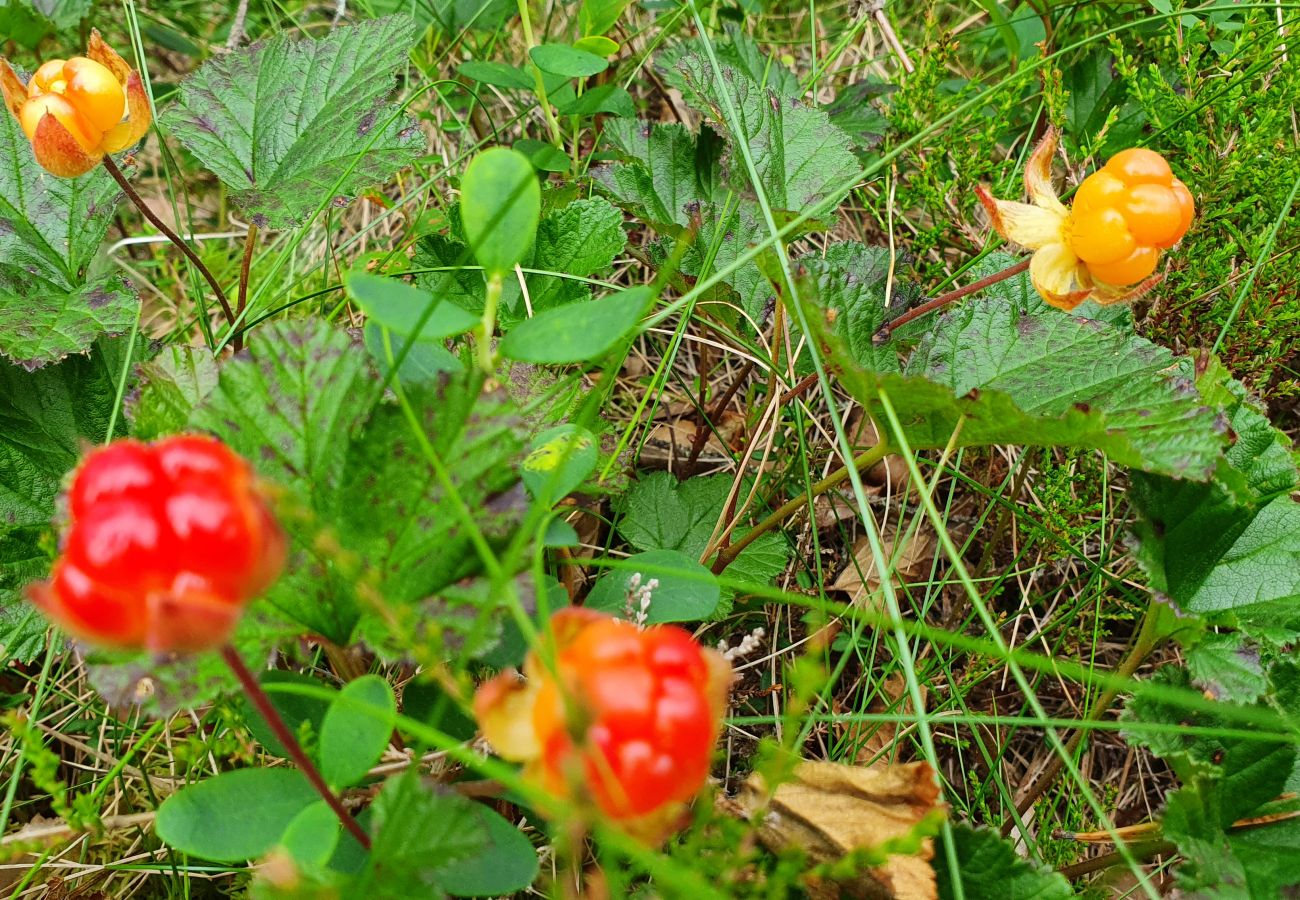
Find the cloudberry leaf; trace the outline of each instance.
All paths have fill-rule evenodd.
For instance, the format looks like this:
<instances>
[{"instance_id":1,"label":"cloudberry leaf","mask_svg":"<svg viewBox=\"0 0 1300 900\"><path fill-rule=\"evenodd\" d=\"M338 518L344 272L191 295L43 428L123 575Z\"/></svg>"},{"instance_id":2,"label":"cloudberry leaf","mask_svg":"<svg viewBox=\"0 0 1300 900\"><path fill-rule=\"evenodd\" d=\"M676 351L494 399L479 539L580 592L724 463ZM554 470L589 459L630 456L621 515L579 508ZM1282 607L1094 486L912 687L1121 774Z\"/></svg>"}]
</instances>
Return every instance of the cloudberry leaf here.
<instances>
[{"instance_id":1,"label":"cloudberry leaf","mask_svg":"<svg viewBox=\"0 0 1300 900\"><path fill-rule=\"evenodd\" d=\"M726 40L711 39L714 52L720 62L736 70L755 84L771 90L782 97L797 98L804 93L797 76L772 54L764 51L752 37L734 23L725 23ZM692 38L665 49L661 55L660 64L670 79L674 79L676 64L688 53L702 54L702 38ZM683 85L674 83L678 88Z\"/></svg>"},{"instance_id":2,"label":"cloudberry leaf","mask_svg":"<svg viewBox=\"0 0 1300 900\"><path fill-rule=\"evenodd\" d=\"M335 640L346 641L357 616L351 593L337 584L338 574L315 546L320 529L337 518L350 435L361 424L377 396L367 378L366 353L341 331L318 319L265 324L254 331L245 355L224 364L217 386L193 414L190 426L212 432L245 457L262 476L292 492L293 502L311 513L284 521L292 542L285 573L268 594L269 601L285 615Z\"/></svg>"},{"instance_id":3,"label":"cloudberry leaf","mask_svg":"<svg viewBox=\"0 0 1300 900\"><path fill-rule=\"evenodd\" d=\"M1095 321L1076 318L1038 304L1023 310L996 290L969 299L940 319L908 360L902 374L872 372L853 359L842 339L827 326L825 310L805 304L805 318L836 379L881 421L886 421L885 400L894 410L912 449L991 445L1004 443L1100 449L1118 464L1202 482L1213 476L1227 431L1217 411L1205 403L1192 382L1190 360L1176 360L1168 350ZM1012 283L1007 290L1024 290Z\"/></svg>"},{"instance_id":4,"label":"cloudberry leaf","mask_svg":"<svg viewBox=\"0 0 1300 900\"><path fill-rule=\"evenodd\" d=\"M132 326L138 302L132 286L113 270L92 266L122 192L101 166L76 179L53 178L36 164L30 145L14 116L0 116L0 353L31 369L86 351L100 334L124 333Z\"/></svg>"},{"instance_id":5,"label":"cloudberry leaf","mask_svg":"<svg viewBox=\"0 0 1300 900\"><path fill-rule=\"evenodd\" d=\"M485 818L475 803L457 794L424 784L419 775L412 771L400 777L390 779L381 790L372 807L373 847L365 868L357 877L352 896L369 896L375 887L382 886L384 895L396 897L436 896L446 889L442 879L447 868L478 855L486 855L492 847Z\"/></svg>"},{"instance_id":6,"label":"cloudberry leaf","mask_svg":"<svg viewBox=\"0 0 1300 900\"><path fill-rule=\"evenodd\" d=\"M733 149L727 167L731 184L743 195L751 196L760 187L772 209L794 215L818 204L828 212L846 196L860 168L847 135L830 123L826 112L762 86L734 68L721 63L717 74L706 56L688 53L672 66L673 78L689 103L705 114L734 143L746 143L760 182L751 186L739 153ZM728 106L723 100L724 85L737 117L733 133Z\"/></svg>"},{"instance_id":7,"label":"cloudberry leaf","mask_svg":"<svg viewBox=\"0 0 1300 900\"><path fill-rule=\"evenodd\" d=\"M1058 873L1020 857L1012 844L991 830L956 823L951 830L951 838L959 868L955 873L950 870L947 851L937 847L933 859L939 896L945 900L957 895L953 889L953 881L959 879L966 900L1002 900L1011 896L1019 900L1061 900L1075 896L1068 882Z\"/></svg>"},{"instance_id":8,"label":"cloudberry leaf","mask_svg":"<svg viewBox=\"0 0 1300 900\"><path fill-rule=\"evenodd\" d=\"M47 574L50 563L49 555L39 546L39 529L34 528L0 529L0 668L13 663L26 663L37 657L45 647L46 621L34 606L24 601L22 591L25 585Z\"/></svg>"},{"instance_id":9,"label":"cloudberry leaf","mask_svg":"<svg viewBox=\"0 0 1300 900\"><path fill-rule=\"evenodd\" d=\"M467 30L492 31L517 11L517 6L510 0L372 0L370 7L378 14L404 13L414 16L422 29L432 26L443 34L458 38Z\"/></svg>"},{"instance_id":10,"label":"cloudberry leaf","mask_svg":"<svg viewBox=\"0 0 1300 900\"><path fill-rule=\"evenodd\" d=\"M612 561L612 568L597 581L584 603L587 607L620 615L624 613L633 581L640 587L645 587L651 599L644 611L647 623L655 623L706 620L715 614L721 595L717 578L694 558L674 550L651 550L633 555L625 560ZM633 614L640 611L640 606L633 606Z\"/></svg>"},{"instance_id":11,"label":"cloudberry leaf","mask_svg":"<svg viewBox=\"0 0 1300 900\"><path fill-rule=\"evenodd\" d=\"M293 40L285 33L212 59L181 83L177 105L162 118L167 128L232 190L235 201L259 227L284 228L303 222L327 198L344 205L361 189L386 180L423 150L424 140L410 116L384 100L393 90L395 76L421 32L413 20L405 16L394 16L336 28L322 39Z\"/></svg>"},{"instance_id":12,"label":"cloudberry leaf","mask_svg":"<svg viewBox=\"0 0 1300 900\"><path fill-rule=\"evenodd\" d=\"M713 131L705 129L695 135L682 125L618 119L606 122L604 137L623 160L596 169L593 175L617 202L662 233L676 233L691 223L692 216L703 205L714 202L718 175L718 160L723 144Z\"/></svg>"},{"instance_id":13,"label":"cloudberry leaf","mask_svg":"<svg viewBox=\"0 0 1300 900\"><path fill-rule=\"evenodd\" d=\"M219 374L217 363L206 349L183 346L172 346L163 349L155 358L139 365L136 372L138 383L136 390L126 398L125 409L133 437L146 440L183 431L193 411L217 385Z\"/></svg>"}]
</instances>

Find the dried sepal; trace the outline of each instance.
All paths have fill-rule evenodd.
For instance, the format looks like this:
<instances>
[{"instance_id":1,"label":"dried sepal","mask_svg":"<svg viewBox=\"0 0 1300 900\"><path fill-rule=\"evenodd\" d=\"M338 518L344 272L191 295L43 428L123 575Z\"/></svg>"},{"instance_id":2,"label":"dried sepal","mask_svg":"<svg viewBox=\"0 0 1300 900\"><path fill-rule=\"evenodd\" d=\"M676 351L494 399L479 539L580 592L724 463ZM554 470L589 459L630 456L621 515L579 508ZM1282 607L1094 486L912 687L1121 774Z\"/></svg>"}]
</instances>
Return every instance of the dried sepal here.
<instances>
[{"instance_id":1,"label":"dried sepal","mask_svg":"<svg viewBox=\"0 0 1300 900\"><path fill-rule=\"evenodd\" d=\"M73 135L53 116L47 113L39 122L32 140L32 149L38 163L49 172L59 177L72 178L87 173L97 165L103 155L87 153Z\"/></svg>"},{"instance_id":2,"label":"dried sepal","mask_svg":"<svg viewBox=\"0 0 1300 900\"><path fill-rule=\"evenodd\" d=\"M7 60L0 58L0 91L11 114L16 118L18 117L22 106L27 100L26 87Z\"/></svg>"}]
</instances>

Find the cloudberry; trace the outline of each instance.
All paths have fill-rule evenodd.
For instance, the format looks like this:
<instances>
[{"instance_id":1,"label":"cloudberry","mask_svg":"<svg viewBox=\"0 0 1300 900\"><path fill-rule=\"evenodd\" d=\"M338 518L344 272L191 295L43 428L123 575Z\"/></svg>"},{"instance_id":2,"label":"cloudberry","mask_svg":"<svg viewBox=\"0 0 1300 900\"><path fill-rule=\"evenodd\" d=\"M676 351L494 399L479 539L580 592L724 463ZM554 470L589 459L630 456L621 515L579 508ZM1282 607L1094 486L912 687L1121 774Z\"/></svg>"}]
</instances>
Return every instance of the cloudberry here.
<instances>
[{"instance_id":1,"label":"cloudberry","mask_svg":"<svg viewBox=\"0 0 1300 900\"><path fill-rule=\"evenodd\" d=\"M234 629L244 605L271 585L284 565L285 540L246 463L218 440L200 436L178 436L147 444L125 438L90 452L75 472L66 495L68 522L50 580L29 586L28 596L49 618L75 636L99 645L159 652L204 650L222 644Z\"/></svg>"},{"instance_id":2,"label":"cloudberry","mask_svg":"<svg viewBox=\"0 0 1300 900\"><path fill-rule=\"evenodd\" d=\"M731 675L729 664L715 651L700 647L686 630L670 625L645 628L592 611L569 608L551 619L556 648L554 672L544 668L535 653L526 661L527 682L508 671L479 687L474 709L488 739L502 756L526 762L526 776L557 796L591 804L628 831L653 843L670 833L685 806L704 786L714 745L718 737Z\"/></svg>"}]
</instances>

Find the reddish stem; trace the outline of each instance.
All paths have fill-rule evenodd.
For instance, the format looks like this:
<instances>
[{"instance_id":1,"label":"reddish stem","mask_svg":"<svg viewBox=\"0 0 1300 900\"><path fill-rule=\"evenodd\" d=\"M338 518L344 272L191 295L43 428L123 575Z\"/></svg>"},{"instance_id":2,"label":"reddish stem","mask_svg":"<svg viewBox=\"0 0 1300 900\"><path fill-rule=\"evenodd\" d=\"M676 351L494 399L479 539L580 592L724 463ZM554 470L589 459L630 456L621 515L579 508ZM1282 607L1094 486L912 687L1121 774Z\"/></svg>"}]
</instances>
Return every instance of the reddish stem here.
<instances>
[{"instance_id":1,"label":"reddish stem","mask_svg":"<svg viewBox=\"0 0 1300 900\"><path fill-rule=\"evenodd\" d=\"M286 750L292 760L308 779L313 787L336 815L340 822L367 852L371 849L371 841L369 836L325 782L319 771L306 755L300 744L283 720L256 678L233 647L227 643L220 650L222 658L238 679L245 694L271 729L276 738Z\"/></svg>"},{"instance_id":2,"label":"reddish stem","mask_svg":"<svg viewBox=\"0 0 1300 900\"><path fill-rule=\"evenodd\" d=\"M1026 258L1017 264L981 279L967 286L950 291L932 299L910 310L893 320L883 325L876 333L878 339L887 339L893 330L946 305L1001 281L1006 280L1027 270L1030 266L1031 258Z\"/></svg>"}]
</instances>

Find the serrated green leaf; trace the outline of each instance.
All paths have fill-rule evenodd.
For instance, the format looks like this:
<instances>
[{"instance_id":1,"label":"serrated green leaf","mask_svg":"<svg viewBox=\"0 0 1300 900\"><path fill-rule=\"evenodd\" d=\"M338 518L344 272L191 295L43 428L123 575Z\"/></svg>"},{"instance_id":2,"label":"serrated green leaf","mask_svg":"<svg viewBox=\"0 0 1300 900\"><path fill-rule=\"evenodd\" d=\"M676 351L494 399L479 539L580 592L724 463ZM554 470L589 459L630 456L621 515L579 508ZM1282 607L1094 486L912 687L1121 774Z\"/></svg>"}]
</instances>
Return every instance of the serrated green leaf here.
<instances>
[{"instance_id":1,"label":"serrated green leaf","mask_svg":"<svg viewBox=\"0 0 1300 900\"><path fill-rule=\"evenodd\" d=\"M1252 703L1268 691L1269 681L1263 667L1258 649L1245 645L1239 634L1212 634L1205 637L1187 652L1187 665L1194 684L1213 698L1239 703Z\"/></svg>"},{"instance_id":2,"label":"serrated green leaf","mask_svg":"<svg viewBox=\"0 0 1300 900\"><path fill-rule=\"evenodd\" d=\"M1212 476L1226 436L1217 412L1204 403L1189 379L1190 363L1177 361L1169 351L1094 321L1079 319L1045 307L1021 311L996 295L973 298L941 318L909 359L903 375L869 372L852 360L839 337L828 329L823 312L808 306L804 313L818 345L830 351L829 367L851 395L873 410L879 421L887 421L881 399L887 396L913 449L946 447L955 437L956 447L1006 443L1100 449L1116 462L1138 469L1203 481Z\"/></svg>"},{"instance_id":3,"label":"serrated green leaf","mask_svg":"<svg viewBox=\"0 0 1300 900\"><path fill-rule=\"evenodd\" d=\"M354 896L412 897L434 896L445 889L441 879L447 867L485 852L491 846L486 824L476 805L464 797L423 784L418 774L412 771L388 781L374 802L372 811L374 831L373 846L366 869L359 878Z\"/></svg>"},{"instance_id":4,"label":"serrated green leaf","mask_svg":"<svg viewBox=\"0 0 1300 900\"><path fill-rule=\"evenodd\" d=\"M24 600L22 593L23 587L47 574L50 563L49 555L39 544L40 529L35 528L0 529L0 669L12 663L27 663L34 659L44 650L46 642L47 622L35 608Z\"/></svg>"},{"instance_id":5,"label":"serrated green leaf","mask_svg":"<svg viewBox=\"0 0 1300 900\"><path fill-rule=\"evenodd\" d=\"M643 611L647 623L702 621L714 615L721 598L721 592L717 579L694 558L675 550L650 550L617 560L611 560L611 569L598 580L586 599L585 607L622 615L629 603L629 595L643 587L651 597L649 605L643 609L636 605L631 611L634 617Z\"/></svg>"},{"instance_id":6,"label":"serrated green leaf","mask_svg":"<svg viewBox=\"0 0 1300 900\"><path fill-rule=\"evenodd\" d=\"M337 788L347 787L359 782L378 761L387 747L395 724L396 702L392 689L382 677L368 673L347 683L326 712L321 726L320 739L320 770L327 783Z\"/></svg>"},{"instance_id":7,"label":"serrated green leaf","mask_svg":"<svg viewBox=\"0 0 1300 900\"><path fill-rule=\"evenodd\" d=\"M416 246L413 262L417 269L436 269L440 271L421 272L416 275L417 285L437 297L474 312L481 313L484 303L485 282L483 272L474 266L473 255L464 243L441 235L433 234L422 236Z\"/></svg>"},{"instance_id":8,"label":"serrated green leaf","mask_svg":"<svg viewBox=\"0 0 1300 900\"><path fill-rule=\"evenodd\" d=\"M950 831L959 868L957 874L950 871L947 851L937 847L933 859L939 896L946 899L956 896L952 886L955 878L959 878L963 895L968 900L1061 900L1075 896L1068 882L1060 874L1018 856L1014 847L992 830L957 824Z\"/></svg>"},{"instance_id":9,"label":"serrated green leaf","mask_svg":"<svg viewBox=\"0 0 1300 900\"><path fill-rule=\"evenodd\" d=\"M125 332L132 326L138 303L134 289L116 273L93 274L90 268L121 196L121 190L101 166L75 179L57 178L36 164L29 142L13 115L0 116L0 353L31 369L87 350L99 335Z\"/></svg>"},{"instance_id":10,"label":"serrated green leaf","mask_svg":"<svg viewBox=\"0 0 1300 900\"><path fill-rule=\"evenodd\" d=\"M365 417L376 396L367 378L366 355L345 333L318 319L265 324L254 331L245 356L228 361L222 368L218 384L191 419L191 426L213 432L247 459L261 475L291 491L295 499L313 515L284 522L291 538L290 557L283 577L268 591L267 599L285 615L335 640L345 642L356 618L355 601L333 567L318 557L315 542L322 525L337 519L350 436Z\"/></svg>"},{"instance_id":11,"label":"serrated green leaf","mask_svg":"<svg viewBox=\"0 0 1300 900\"><path fill-rule=\"evenodd\" d=\"M466 30L490 31L498 27L518 9L512 0L371 0L371 6L376 14L384 15L398 13L413 16L422 28L432 26L445 35L459 38Z\"/></svg>"},{"instance_id":12,"label":"serrated green leaf","mask_svg":"<svg viewBox=\"0 0 1300 900\"><path fill-rule=\"evenodd\" d=\"M633 546L640 550L676 550L697 561L708 546L716 525L726 506L732 483L730 478L723 475L691 478L679 483L668 473L656 471L636 483L615 504L621 514L617 524L620 534ZM748 581L762 585L784 569L788 559L788 549L780 535L764 535L749 546L731 563L725 574L731 582ZM733 542L743 536L747 529L739 528L732 535Z\"/></svg>"},{"instance_id":13,"label":"serrated green leaf","mask_svg":"<svg viewBox=\"0 0 1300 900\"><path fill-rule=\"evenodd\" d=\"M497 897L508 896L524 890L536 879L539 868L537 852L524 834L514 825L486 806L479 806L476 811L483 824L488 846L470 856L447 864L438 872L438 881L444 890L456 897Z\"/></svg>"},{"instance_id":14,"label":"serrated green leaf","mask_svg":"<svg viewBox=\"0 0 1300 900\"><path fill-rule=\"evenodd\" d=\"M599 454L595 438L589 430L567 423L551 428L537 435L530 444L528 455L524 458L521 468L524 483L533 497L550 504L566 496L580 485L596 466Z\"/></svg>"},{"instance_id":15,"label":"serrated green leaf","mask_svg":"<svg viewBox=\"0 0 1300 900\"><path fill-rule=\"evenodd\" d=\"M407 16L394 16L336 28L321 40L291 40L284 31L263 42L211 59L181 83L177 105L162 118L167 128L233 191L233 198L258 227L285 228L299 223L328 196L346 202L362 188L385 180L420 153L425 141L411 119L397 107L384 102L394 85L394 77L421 32Z\"/></svg>"},{"instance_id":16,"label":"serrated green leaf","mask_svg":"<svg viewBox=\"0 0 1300 900\"><path fill-rule=\"evenodd\" d=\"M408 604L427 598L454 581L475 573L481 564L472 542L458 517L433 464L427 461L400 407L386 404L376 410L349 450L338 526L343 544L362 556L378 579L381 596L391 604ZM408 387L407 394L436 453L446 466L462 503L475 512L477 525L492 538L506 535L522 513L524 496L516 470L523 446L521 419L502 391L480 394L476 383L465 375L438 385Z\"/></svg>"},{"instance_id":17,"label":"serrated green leaf","mask_svg":"<svg viewBox=\"0 0 1300 900\"><path fill-rule=\"evenodd\" d=\"M799 264L808 274L807 279L815 290L819 305L834 312L833 332L841 338L856 363L870 370L878 372L900 372L898 350L889 343L877 344L876 334L891 315L893 298L886 296L891 268L891 256L887 248L868 247L855 243L840 243L827 248L824 254L800 258ZM894 284L895 293L901 294L900 285ZM811 364L803 366L811 373Z\"/></svg>"},{"instance_id":18,"label":"serrated green leaf","mask_svg":"<svg viewBox=\"0 0 1300 900\"><path fill-rule=\"evenodd\" d=\"M540 189L533 166L522 153L502 147L494 147L480 153L471 161L462 178L460 211L465 235L477 261L489 276L502 277L524 258L536 235L540 214Z\"/></svg>"},{"instance_id":19,"label":"serrated green leaf","mask_svg":"<svg viewBox=\"0 0 1300 900\"><path fill-rule=\"evenodd\" d=\"M627 244L620 212L603 199L585 199L576 201L543 217L538 229L530 268L573 276L585 277L609 266ZM573 280L532 273L527 276L530 303L534 313L562 304Z\"/></svg>"},{"instance_id":20,"label":"serrated green leaf","mask_svg":"<svg viewBox=\"0 0 1300 900\"><path fill-rule=\"evenodd\" d=\"M253 768L227 772L186 787L166 799L159 808L155 824L157 835L171 847L198 858L224 862L237 862L257 858L273 847L296 816L313 802L318 796L303 775L295 770L283 768Z\"/></svg>"},{"instance_id":21,"label":"serrated green leaf","mask_svg":"<svg viewBox=\"0 0 1300 900\"><path fill-rule=\"evenodd\" d=\"M136 370L137 388L125 401L124 407L133 437L148 440L183 431L194 411L217 385L219 374L217 363L208 350L184 346L172 346L163 349L155 358L139 365Z\"/></svg>"},{"instance_id":22,"label":"serrated green leaf","mask_svg":"<svg viewBox=\"0 0 1300 900\"><path fill-rule=\"evenodd\" d=\"M715 55L721 63L734 69L755 84L774 91L782 97L797 98L805 93L796 74L772 55L764 51L744 29L734 23L724 24L726 40L712 39L711 44ZM698 55L704 54L702 44L704 39L696 37L682 42L674 47L666 48L660 60L660 67L664 70L672 85L680 89L684 86L677 82L677 65L683 57L691 53Z\"/></svg>"},{"instance_id":23,"label":"serrated green leaf","mask_svg":"<svg viewBox=\"0 0 1300 900\"><path fill-rule=\"evenodd\" d=\"M699 215L701 206L715 201L718 159L723 144L712 131L704 130L695 136L682 125L628 120L606 122L603 136L626 161L597 168L593 174L616 201L662 233L674 233L691 224L693 215Z\"/></svg>"},{"instance_id":24,"label":"serrated green leaf","mask_svg":"<svg viewBox=\"0 0 1300 900\"><path fill-rule=\"evenodd\" d=\"M772 209L795 215L821 203L829 210L847 195L855 175L861 170L847 136L831 124L825 112L761 86L739 71L723 64L716 75L707 57L688 53L672 67L686 100L707 116L734 141L747 144L760 184L749 186L747 173L736 153L731 163L731 181L739 191L747 193L760 186ZM734 133L727 104L723 102L720 83L730 95L736 117Z\"/></svg>"},{"instance_id":25,"label":"serrated green leaf","mask_svg":"<svg viewBox=\"0 0 1300 900\"><path fill-rule=\"evenodd\" d=\"M90 12L93 0L0 0L0 42L12 41L32 51L49 35L74 29Z\"/></svg>"},{"instance_id":26,"label":"serrated green leaf","mask_svg":"<svg viewBox=\"0 0 1300 900\"><path fill-rule=\"evenodd\" d=\"M595 300L561 306L543 311L512 328L500 342L500 352L508 358L525 362L548 364L561 364L594 361L610 350L635 327L653 300L649 287L638 286Z\"/></svg>"}]
</instances>

